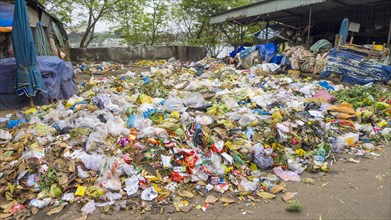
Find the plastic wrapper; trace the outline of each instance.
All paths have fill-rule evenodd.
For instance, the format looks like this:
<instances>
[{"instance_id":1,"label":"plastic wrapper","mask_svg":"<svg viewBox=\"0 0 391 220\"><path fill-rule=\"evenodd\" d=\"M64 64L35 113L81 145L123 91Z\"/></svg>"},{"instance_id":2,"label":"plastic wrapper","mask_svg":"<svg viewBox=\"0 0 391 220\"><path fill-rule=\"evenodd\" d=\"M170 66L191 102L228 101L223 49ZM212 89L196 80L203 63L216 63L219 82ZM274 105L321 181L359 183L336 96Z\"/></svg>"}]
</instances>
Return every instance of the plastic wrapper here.
<instances>
[{"instance_id":1,"label":"plastic wrapper","mask_svg":"<svg viewBox=\"0 0 391 220\"><path fill-rule=\"evenodd\" d=\"M137 193L139 186L139 178L138 180L137 176L133 176L125 180L125 184L126 188L125 189L127 193L128 196L135 195L133 194Z\"/></svg>"},{"instance_id":2,"label":"plastic wrapper","mask_svg":"<svg viewBox=\"0 0 391 220\"><path fill-rule=\"evenodd\" d=\"M145 189L144 189L141 195L141 199L145 201L151 201L155 199L158 195L158 194L153 186L150 187Z\"/></svg>"}]
</instances>

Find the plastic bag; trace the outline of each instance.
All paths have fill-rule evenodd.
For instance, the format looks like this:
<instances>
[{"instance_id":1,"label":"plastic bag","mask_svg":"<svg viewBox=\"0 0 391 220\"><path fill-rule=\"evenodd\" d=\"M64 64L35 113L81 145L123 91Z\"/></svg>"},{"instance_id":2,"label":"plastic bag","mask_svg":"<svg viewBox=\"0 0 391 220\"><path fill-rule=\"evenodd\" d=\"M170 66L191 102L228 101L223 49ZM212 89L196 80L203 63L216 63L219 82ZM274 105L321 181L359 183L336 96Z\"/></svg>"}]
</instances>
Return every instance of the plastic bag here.
<instances>
[{"instance_id":1,"label":"plastic bag","mask_svg":"<svg viewBox=\"0 0 391 220\"><path fill-rule=\"evenodd\" d=\"M86 151L88 152L93 151L99 147L101 146L105 146L106 144L106 139L108 135L108 132L106 124L100 123L98 124L97 124L93 131L90 134L86 144Z\"/></svg>"},{"instance_id":2,"label":"plastic bag","mask_svg":"<svg viewBox=\"0 0 391 220\"><path fill-rule=\"evenodd\" d=\"M196 123L205 126L212 124L214 120L210 117L208 116L204 116L198 115L195 119Z\"/></svg>"},{"instance_id":3,"label":"plastic bag","mask_svg":"<svg viewBox=\"0 0 391 220\"><path fill-rule=\"evenodd\" d=\"M163 108L165 111L170 112L176 111L181 113L185 112L187 108L183 105L183 103L181 99L177 97L171 97L173 98L168 98L164 103Z\"/></svg>"},{"instance_id":4,"label":"plastic bag","mask_svg":"<svg viewBox=\"0 0 391 220\"><path fill-rule=\"evenodd\" d=\"M89 177L89 174L82 169L81 166L77 166L77 174L79 178L85 179Z\"/></svg>"},{"instance_id":5,"label":"plastic bag","mask_svg":"<svg viewBox=\"0 0 391 220\"><path fill-rule=\"evenodd\" d=\"M84 152L82 152L79 156L78 154L76 158L78 158L83 162L84 166L88 169L97 171L101 170L102 167L106 156L94 153L92 154L88 154Z\"/></svg>"},{"instance_id":6,"label":"plastic bag","mask_svg":"<svg viewBox=\"0 0 391 220\"><path fill-rule=\"evenodd\" d=\"M258 122L258 117L257 119L256 115L252 114L246 114L242 116L239 121L238 121L241 126L248 126L249 124Z\"/></svg>"},{"instance_id":7,"label":"plastic bag","mask_svg":"<svg viewBox=\"0 0 391 220\"><path fill-rule=\"evenodd\" d=\"M277 167L273 168L274 175L275 174L283 180L286 181L301 181L300 176L294 172L290 171L286 171L284 170L280 167Z\"/></svg>"},{"instance_id":8,"label":"plastic bag","mask_svg":"<svg viewBox=\"0 0 391 220\"><path fill-rule=\"evenodd\" d=\"M121 182L119 178L120 174L121 173L116 171L118 171L119 164L119 160L116 158L106 158L105 162L102 167L100 173L100 175L97 181L101 187L111 190L115 191L119 191L122 187Z\"/></svg>"},{"instance_id":9,"label":"plastic bag","mask_svg":"<svg viewBox=\"0 0 391 220\"><path fill-rule=\"evenodd\" d=\"M303 173L305 169L297 162L290 159L288 159L288 169L298 174L299 174Z\"/></svg>"},{"instance_id":10,"label":"plastic bag","mask_svg":"<svg viewBox=\"0 0 391 220\"><path fill-rule=\"evenodd\" d=\"M199 93L197 91L186 96L183 100L183 103L187 106L185 107L199 108L205 106L206 102L202 95Z\"/></svg>"},{"instance_id":11,"label":"plastic bag","mask_svg":"<svg viewBox=\"0 0 391 220\"><path fill-rule=\"evenodd\" d=\"M89 201L89 202L85 204L81 210L81 212L84 214L88 214L86 215L93 213L96 208L95 206L95 202L93 200Z\"/></svg>"},{"instance_id":12,"label":"plastic bag","mask_svg":"<svg viewBox=\"0 0 391 220\"><path fill-rule=\"evenodd\" d=\"M269 168L272 168L274 164L271 156L266 156L265 154L261 153L253 155L255 156L253 160L254 162L260 170L265 170Z\"/></svg>"},{"instance_id":13,"label":"plastic bag","mask_svg":"<svg viewBox=\"0 0 391 220\"><path fill-rule=\"evenodd\" d=\"M121 135L124 129L124 121L118 116L113 119L115 120L111 120L107 122L107 127L110 134L116 137Z\"/></svg>"},{"instance_id":14,"label":"plastic bag","mask_svg":"<svg viewBox=\"0 0 391 220\"><path fill-rule=\"evenodd\" d=\"M329 103L333 103L338 99L334 96L330 95L327 91L323 90L321 90L317 92L312 98L319 98L324 99Z\"/></svg>"},{"instance_id":15,"label":"plastic bag","mask_svg":"<svg viewBox=\"0 0 391 220\"><path fill-rule=\"evenodd\" d=\"M30 205L32 206L40 209L47 206L48 205L49 205L52 200L51 198L45 198L41 200L39 199L33 199L30 201Z\"/></svg>"},{"instance_id":16,"label":"plastic bag","mask_svg":"<svg viewBox=\"0 0 391 220\"><path fill-rule=\"evenodd\" d=\"M12 139L12 135L7 131L0 129L0 144L2 143L6 143L10 140Z\"/></svg>"},{"instance_id":17,"label":"plastic bag","mask_svg":"<svg viewBox=\"0 0 391 220\"><path fill-rule=\"evenodd\" d=\"M126 186L125 190L126 190L128 196L135 195L133 194L137 193L139 186L139 178L138 180L137 176L133 175L133 176L125 180L125 184Z\"/></svg>"},{"instance_id":18,"label":"plastic bag","mask_svg":"<svg viewBox=\"0 0 391 220\"><path fill-rule=\"evenodd\" d=\"M251 182L245 178L243 178L240 183L241 187L242 185L243 187L246 191L253 191L257 189L257 182L255 181Z\"/></svg>"}]
</instances>

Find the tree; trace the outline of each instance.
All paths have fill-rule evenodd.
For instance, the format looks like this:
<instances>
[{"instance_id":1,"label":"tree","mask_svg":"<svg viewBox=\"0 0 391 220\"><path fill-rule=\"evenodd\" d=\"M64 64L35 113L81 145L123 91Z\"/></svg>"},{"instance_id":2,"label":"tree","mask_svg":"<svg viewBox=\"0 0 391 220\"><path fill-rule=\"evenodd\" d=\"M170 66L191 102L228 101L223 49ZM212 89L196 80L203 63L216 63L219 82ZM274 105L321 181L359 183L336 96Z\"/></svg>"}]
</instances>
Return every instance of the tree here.
<instances>
[{"instance_id":1,"label":"tree","mask_svg":"<svg viewBox=\"0 0 391 220\"><path fill-rule=\"evenodd\" d=\"M66 0L40 0L41 4L47 5L47 9L51 12L56 14L60 16L60 18L63 22L70 23L75 13L72 13L76 10L80 11L77 16L80 21L79 23L83 25L85 28L79 47L83 48L88 46L94 38L95 31L95 27L98 21L109 19L113 11L120 11L124 8L120 6L126 6L129 1L125 0L72 0L74 1ZM87 16L85 16L85 12L87 12Z\"/></svg>"},{"instance_id":2,"label":"tree","mask_svg":"<svg viewBox=\"0 0 391 220\"><path fill-rule=\"evenodd\" d=\"M116 15L116 23L115 28L121 32L121 36L125 38L128 43L133 45L142 44L154 45L160 42L161 35L165 32L168 24L169 16L170 0L141 0L131 7L126 7L123 11L119 11Z\"/></svg>"},{"instance_id":3,"label":"tree","mask_svg":"<svg viewBox=\"0 0 391 220\"><path fill-rule=\"evenodd\" d=\"M216 0L179 0L175 7L174 14L178 28L184 33L186 44L201 46L206 46L212 56L216 56L221 50L223 45L227 40L231 40L231 44L233 41L231 35L227 34L223 34L222 30L226 28L230 28L230 31L237 31L240 29L231 28L226 24L210 25L210 17L219 12L227 10L231 8L241 6L255 1L253 0L240 0L236 1Z\"/></svg>"}]
</instances>

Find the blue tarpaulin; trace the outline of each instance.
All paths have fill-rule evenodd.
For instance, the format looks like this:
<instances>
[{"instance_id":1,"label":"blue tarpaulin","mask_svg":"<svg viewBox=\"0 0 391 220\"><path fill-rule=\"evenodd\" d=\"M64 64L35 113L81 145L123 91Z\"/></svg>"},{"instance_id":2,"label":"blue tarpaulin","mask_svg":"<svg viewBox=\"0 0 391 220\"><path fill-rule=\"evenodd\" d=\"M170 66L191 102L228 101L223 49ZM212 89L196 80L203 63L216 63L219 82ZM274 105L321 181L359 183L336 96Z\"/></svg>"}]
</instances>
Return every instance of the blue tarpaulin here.
<instances>
[{"instance_id":1,"label":"blue tarpaulin","mask_svg":"<svg viewBox=\"0 0 391 220\"><path fill-rule=\"evenodd\" d=\"M384 83L391 79L391 66L375 64L370 63L364 60L362 57L340 51L337 52L335 49L327 56L326 64L324 70L320 74L320 78L327 78L331 73L338 74L342 75L342 81L351 84L360 84L362 85L373 82L380 82Z\"/></svg>"},{"instance_id":2,"label":"blue tarpaulin","mask_svg":"<svg viewBox=\"0 0 391 220\"><path fill-rule=\"evenodd\" d=\"M239 53L244 50L245 50L245 47L244 46L240 46L240 47L236 49L230 53L230 56L233 58Z\"/></svg>"},{"instance_id":3,"label":"blue tarpaulin","mask_svg":"<svg viewBox=\"0 0 391 220\"><path fill-rule=\"evenodd\" d=\"M16 87L15 87L17 95L25 95L28 97L35 96L38 91L46 92L46 88L44 83L40 72L36 65L37 65L37 61L33 38L31 29L29 24L29 20L27 12L26 4L25 0L19 0L15 1L14 14L12 30L12 41L13 49L15 56L17 68L16 77Z\"/></svg>"},{"instance_id":4,"label":"blue tarpaulin","mask_svg":"<svg viewBox=\"0 0 391 220\"><path fill-rule=\"evenodd\" d=\"M259 52L261 57L264 61L269 62L271 61L275 54L277 54L278 50L278 49L275 43L271 42L273 43L263 44L259 45Z\"/></svg>"},{"instance_id":5,"label":"blue tarpaulin","mask_svg":"<svg viewBox=\"0 0 391 220\"><path fill-rule=\"evenodd\" d=\"M49 104L51 101L56 100L67 99L77 93L77 87L73 79L73 70L71 62L65 62L56 56L44 56L42 57L37 57L37 66L41 74L46 87L47 87L48 91L47 93L41 93L34 97L34 103L41 105ZM0 59L0 81L0 108L18 108L23 107L29 104L29 99L25 96L16 96L14 85L17 69L16 63L14 58L6 58L4 59Z\"/></svg>"},{"instance_id":6,"label":"blue tarpaulin","mask_svg":"<svg viewBox=\"0 0 391 220\"><path fill-rule=\"evenodd\" d=\"M9 4L4 2L0 2L0 32L9 32L9 30L11 30L13 19L14 6L13 4Z\"/></svg>"}]
</instances>

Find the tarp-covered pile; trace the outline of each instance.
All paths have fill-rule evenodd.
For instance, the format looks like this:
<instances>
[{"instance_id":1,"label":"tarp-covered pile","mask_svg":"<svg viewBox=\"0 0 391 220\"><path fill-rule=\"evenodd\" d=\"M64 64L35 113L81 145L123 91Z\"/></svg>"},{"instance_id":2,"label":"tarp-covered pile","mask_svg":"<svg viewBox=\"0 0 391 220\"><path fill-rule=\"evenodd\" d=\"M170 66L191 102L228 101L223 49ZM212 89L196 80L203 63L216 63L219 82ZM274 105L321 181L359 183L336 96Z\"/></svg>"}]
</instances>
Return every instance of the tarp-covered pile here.
<instances>
[{"instance_id":1,"label":"tarp-covered pile","mask_svg":"<svg viewBox=\"0 0 391 220\"><path fill-rule=\"evenodd\" d=\"M350 53L346 53L342 51L333 50L327 57L326 65L324 69L319 76L322 78L327 78L331 73L336 74L342 75L342 81L352 84L360 84L362 85L375 82L380 82L385 83L391 79L391 66L376 63L372 63L365 60L362 56L358 56Z\"/></svg>"},{"instance_id":2,"label":"tarp-covered pile","mask_svg":"<svg viewBox=\"0 0 391 220\"><path fill-rule=\"evenodd\" d=\"M37 66L41 74L48 92L40 92L34 99L34 103L41 105L48 104L52 101L57 100L67 99L76 94L77 92L77 87L73 79L73 68L71 63L66 62L55 56L48 56L46 57L37 57ZM0 109L5 108L19 108L28 105L29 99L25 96L19 96L15 94L15 80L17 67L14 58L7 58L3 59L0 59L0 69L2 70L0 74Z\"/></svg>"}]
</instances>

